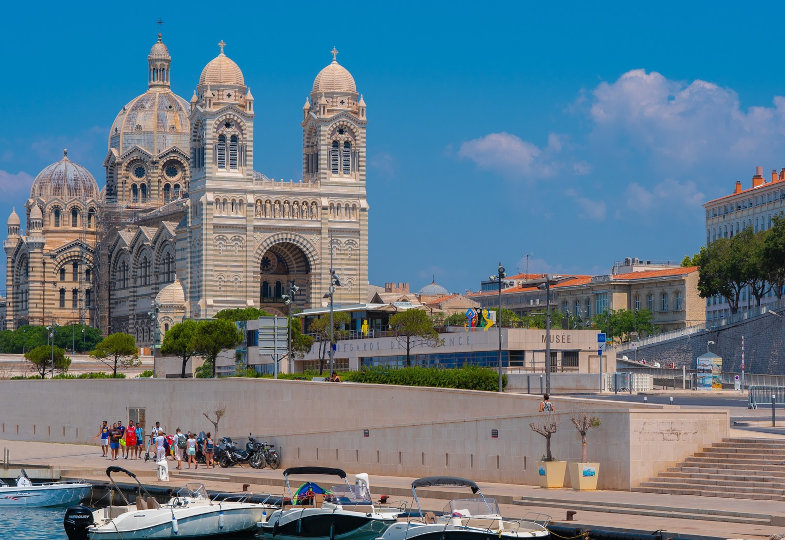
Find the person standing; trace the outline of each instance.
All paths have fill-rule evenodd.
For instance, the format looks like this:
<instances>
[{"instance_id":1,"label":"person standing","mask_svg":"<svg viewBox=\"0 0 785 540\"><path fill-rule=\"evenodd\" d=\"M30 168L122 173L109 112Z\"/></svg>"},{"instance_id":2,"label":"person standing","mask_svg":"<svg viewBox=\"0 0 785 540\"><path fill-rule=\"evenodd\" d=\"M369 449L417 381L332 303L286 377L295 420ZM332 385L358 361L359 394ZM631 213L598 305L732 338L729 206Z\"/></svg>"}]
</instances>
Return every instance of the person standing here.
<instances>
[{"instance_id":1,"label":"person standing","mask_svg":"<svg viewBox=\"0 0 785 540\"><path fill-rule=\"evenodd\" d=\"M121 421L117 421L117 425L120 432L120 435L118 439L119 447L119 453L123 456L121 457L126 457L126 448L124 438L126 428Z\"/></svg>"},{"instance_id":2,"label":"person standing","mask_svg":"<svg viewBox=\"0 0 785 540\"><path fill-rule=\"evenodd\" d=\"M112 460L116 460L118 456L119 450L119 441L121 436L121 432L118 428L118 423L114 423L109 433L109 443L111 458Z\"/></svg>"},{"instance_id":3,"label":"person standing","mask_svg":"<svg viewBox=\"0 0 785 540\"><path fill-rule=\"evenodd\" d=\"M183 457L187 444L187 440L184 434L182 433L180 428L178 427L173 441L174 447L174 455L177 462L177 469L180 470L182 469L182 461Z\"/></svg>"},{"instance_id":4,"label":"person standing","mask_svg":"<svg viewBox=\"0 0 785 540\"><path fill-rule=\"evenodd\" d=\"M187 461L189 470L192 463L194 464L194 469L198 469L198 464L195 457L196 453L196 441L195 437L193 433L189 432L186 442Z\"/></svg>"},{"instance_id":5,"label":"person standing","mask_svg":"<svg viewBox=\"0 0 785 540\"><path fill-rule=\"evenodd\" d=\"M159 429L155 437L154 442L154 446L156 453L156 463L166 459L166 451L164 443L165 441L165 435L164 431Z\"/></svg>"},{"instance_id":6,"label":"person standing","mask_svg":"<svg viewBox=\"0 0 785 540\"><path fill-rule=\"evenodd\" d=\"M160 422L156 421L154 426L151 431L150 437L150 441L147 448L146 452L149 454L150 447L152 447L154 452L156 452L156 439L160 431L161 431Z\"/></svg>"},{"instance_id":7,"label":"person standing","mask_svg":"<svg viewBox=\"0 0 785 540\"><path fill-rule=\"evenodd\" d=\"M543 395L543 399L539 407L539 412L554 412L555 410L554 406L549 400L549 396L547 393Z\"/></svg>"},{"instance_id":8,"label":"person standing","mask_svg":"<svg viewBox=\"0 0 785 540\"><path fill-rule=\"evenodd\" d=\"M214 457L214 443L210 432L207 432L206 436L204 441L203 452L205 456L205 464L208 469L212 466L214 469L213 455Z\"/></svg>"},{"instance_id":9,"label":"person standing","mask_svg":"<svg viewBox=\"0 0 785 540\"><path fill-rule=\"evenodd\" d=\"M129 458L134 459L134 455L136 447L136 429L133 421L129 421L128 426L125 431L125 459Z\"/></svg>"},{"instance_id":10,"label":"person standing","mask_svg":"<svg viewBox=\"0 0 785 540\"><path fill-rule=\"evenodd\" d=\"M136 458L141 459L142 448L144 444L144 430L140 423L137 423L135 433L136 431L136 436L137 444L135 448Z\"/></svg>"},{"instance_id":11,"label":"person standing","mask_svg":"<svg viewBox=\"0 0 785 540\"><path fill-rule=\"evenodd\" d=\"M99 429L99 434L102 451L102 456L107 459L109 459L108 450L109 452L109 432L108 421L104 420L101 425Z\"/></svg>"}]
</instances>

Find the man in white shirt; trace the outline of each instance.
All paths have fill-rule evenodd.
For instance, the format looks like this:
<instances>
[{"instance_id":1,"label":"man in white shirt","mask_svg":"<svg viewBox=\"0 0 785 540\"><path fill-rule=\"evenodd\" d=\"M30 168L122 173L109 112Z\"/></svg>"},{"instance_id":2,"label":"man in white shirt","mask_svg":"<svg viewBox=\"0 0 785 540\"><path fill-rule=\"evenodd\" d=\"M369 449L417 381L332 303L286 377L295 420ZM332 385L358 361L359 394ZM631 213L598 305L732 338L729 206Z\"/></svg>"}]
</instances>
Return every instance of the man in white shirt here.
<instances>
[{"instance_id":1,"label":"man in white shirt","mask_svg":"<svg viewBox=\"0 0 785 540\"><path fill-rule=\"evenodd\" d=\"M164 444L165 438L165 434L162 430L158 430L158 434L155 438L156 457L156 461L161 461L166 459L166 453Z\"/></svg>"}]
</instances>

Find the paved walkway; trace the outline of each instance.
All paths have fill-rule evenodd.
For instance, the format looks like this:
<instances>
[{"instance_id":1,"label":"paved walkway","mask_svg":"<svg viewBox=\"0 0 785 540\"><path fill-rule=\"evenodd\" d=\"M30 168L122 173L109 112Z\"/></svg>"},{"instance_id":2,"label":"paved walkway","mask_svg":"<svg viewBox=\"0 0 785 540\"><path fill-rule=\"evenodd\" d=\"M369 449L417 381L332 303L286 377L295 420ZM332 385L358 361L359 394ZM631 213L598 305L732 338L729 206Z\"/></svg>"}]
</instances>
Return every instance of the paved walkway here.
<instances>
[{"instance_id":1,"label":"paved walkway","mask_svg":"<svg viewBox=\"0 0 785 540\"><path fill-rule=\"evenodd\" d=\"M567 489L547 490L533 486L482 482L484 495L494 497L499 501L503 515L513 518L523 518L527 513L540 512L551 515L554 521L566 524L654 531L658 530L710 537L762 539L785 532L785 503L773 501L757 501L741 499L667 495L612 491L580 492ZM170 461L170 482L165 484L156 480L154 463L137 460L110 461L102 458L99 446L52 443L10 441L0 439L0 448L7 448L10 453L10 464L52 466L59 469L63 476L106 481L105 468L110 464L120 465L138 474L142 482L153 485L177 487L189 481L201 481L211 490L240 491L243 484L250 484L249 492L281 494L283 483L281 471L257 470L245 467L188 470L176 471ZM370 479L374 495L388 494L391 501L412 503L410 485L413 479L408 477L375 476ZM455 493L465 494L459 490L441 488L421 491L423 508L441 510ZM564 522L568 508L578 511L573 522ZM527 505L512 504L523 499ZM362 472L351 470L349 474Z\"/></svg>"}]
</instances>

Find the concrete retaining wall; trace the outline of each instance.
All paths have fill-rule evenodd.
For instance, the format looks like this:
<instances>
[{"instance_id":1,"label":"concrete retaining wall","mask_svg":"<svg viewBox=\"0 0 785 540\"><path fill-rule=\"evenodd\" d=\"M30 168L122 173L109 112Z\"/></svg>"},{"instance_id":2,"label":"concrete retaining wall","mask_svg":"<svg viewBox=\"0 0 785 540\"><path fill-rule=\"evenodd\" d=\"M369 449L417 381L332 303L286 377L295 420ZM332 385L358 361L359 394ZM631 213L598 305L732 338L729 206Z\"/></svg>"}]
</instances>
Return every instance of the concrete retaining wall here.
<instances>
[{"instance_id":1,"label":"concrete retaining wall","mask_svg":"<svg viewBox=\"0 0 785 540\"><path fill-rule=\"evenodd\" d=\"M595 392L599 391L600 385L600 377L599 373L551 373L551 392L555 394L560 393L591 392ZM540 394L544 391L545 385L545 375L541 373L507 373L508 383L506 389L509 392L530 392L533 394Z\"/></svg>"},{"instance_id":2,"label":"concrete retaining wall","mask_svg":"<svg viewBox=\"0 0 785 540\"><path fill-rule=\"evenodd\" d=\"M536 483L536 461L544 454L544 439L530 430L529 423L544 419L537 411L540 396L392 386L247 379L200 380L148 379L126 380L0 381L0 438L64 442L92 442L101 420L127 420L129 407L145 408L147 430L158 419L170 433L175 427L196 431L213 429L203 415L225 404L226 414L219 427L220 433L239 437L252 432L263 435L282 448L283 464L338 466L354 472L393 475L461 474L479 481ZM677 407L632 405L593 399L554 398L561 429L553 437L553 453L557 458L577 460L580 456L580 440L568 417L571 411L582 411L602 418L602 426L590 434L590 458L602 463L601 484L602 488L627 489L728 434L727 412L682 410Z\"/></svg>"}]
</instances>

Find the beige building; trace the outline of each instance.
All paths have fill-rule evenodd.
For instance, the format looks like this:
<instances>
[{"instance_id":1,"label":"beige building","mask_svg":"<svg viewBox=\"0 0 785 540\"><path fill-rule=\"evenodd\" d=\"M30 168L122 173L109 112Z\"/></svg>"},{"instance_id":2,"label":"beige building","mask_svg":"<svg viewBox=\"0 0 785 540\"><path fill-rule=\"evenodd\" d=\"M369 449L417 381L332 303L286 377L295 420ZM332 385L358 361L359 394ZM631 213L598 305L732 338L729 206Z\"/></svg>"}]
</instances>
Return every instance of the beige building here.
<instances>
[{"instance_id":1,"label":"beige building","mask_svg":"<svg viewBox=\"0 0 785 540\"><path fill-rule=\"evenodd\" d=\"M5 315L6 326L12 329L25 324L41 325L82 323L91 324L95 323L94 278L97 215L100 199L99 189L93 176L83 167L71 161L64 150L63 158L42 170L34 180L29 197L25 203L25 221L23 230L20 218L14 210L7 220L8 233L4 246L6 254L6 287L7 293Z\"/></svg>"},{"instance_id":2,"label":"beige building","mask_svg":"<svg viewBox=\"0 0 785 540\"><path fill-rule=\"evenodd\" d=\"M624 262L615 265L609 274L593 276L556 276L556 282L551 285L551 307L572 315L580 322L585 324L597 315L612 310L632 310L647 309L652 312L654 325L663 331L680 329L704 322L704 302L698 294L698 268L651 264L628 258ZM502 289L502 307L514 311L520 315L535 312L544 312L546 308L545 289L524 283ZM498 306L498 293L490 290L467 295L486 308Z\"/></svg>"},{"instance_id":3,"label":"beige building","mask_svg":"<svg viewBox=\"0 0 785 540\"><path fill-rule=\"evenodd\" d=\"M223 41L218 55L205 65L189 103L171 91L171 55L159 35L148 56L147 91L124 105L113 122L108 138L105 188L100 195L94 177L65 158L40 173L27 204L26 236L21 236L19 218L12 214L6 243L9 305L7 320L11 327L24 323L90 319L105 332L123 331L135 335L140 346L154 344L169 327L184 317L207 318L226 308L262 306L269 311L285 311L281 296L292 281L301 288L295 303L302 308L325 305L331 261L343 284L335 291L335 303L364 302L367 296L368 205L366 198L366 106L351 74L337 62L338 51L332 50L332 62L318 73L302 110L303 150L303 180L280 182L254 170L254 99L239 66L225 54ZM98 302L93 302L92 290L99 290Z\"/></svg>"}]
</instances>

